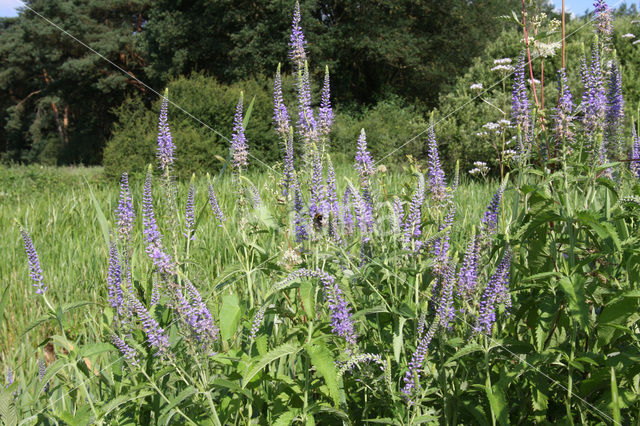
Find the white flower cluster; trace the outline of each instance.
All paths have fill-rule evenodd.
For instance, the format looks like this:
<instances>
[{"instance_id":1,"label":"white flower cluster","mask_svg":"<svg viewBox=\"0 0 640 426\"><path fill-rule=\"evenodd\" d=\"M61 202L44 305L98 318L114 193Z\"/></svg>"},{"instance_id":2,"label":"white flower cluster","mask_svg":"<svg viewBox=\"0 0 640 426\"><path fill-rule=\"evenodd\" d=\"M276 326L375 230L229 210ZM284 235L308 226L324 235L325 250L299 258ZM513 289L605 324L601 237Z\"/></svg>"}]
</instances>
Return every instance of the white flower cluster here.
<instances>
[{"instance_id":1,"label":"white flower cluster","mask_svg":"<svg viewBox=\"0 0 640 426\"><path fill-rule=\"evenodd\" d=\"M482 83L475 83L470 86L470 90L479 91L483 89L483 87Z\"/></svg>"},{"instance_id":2,"label":"white flower cluster","mask_svg":"<svg viewBox=\"0 0 640 426\"><path fill-rule=\"evenodd\" d=\"M627 38L632 39L630 38L635 38L635 35L630 33L626 33L621 36L623 38Z\"/></svg>"},{"instance_id":3,"label":"white flower cluster","mask_svg":"<svg viewBox=\"0 0 640 426\"><path fill-rule=\"evenodd\" d=\"M511 64L512 60L509 58L500 58L502 59L497 59L493 61L494 65L506 65Z\"/></svg>"},{"instance_id":4,"label":"white flower cluster","mask_svg":"<svg viewBox=\"0 0 640 426\"><path fill-rule=\"evenodd\" d=\"M506 74L514 71L516 69L511 65L510 65L512 61L510 58L503 58L499 59L493 60L494 66L490 71L503 72Z\"/></svg>"},{"instance_id":5,"label":"white flower cluster","mask_svg":"<svg viewBox=\"0 0 640 426\"><path fill-rule=\"evenodd\" d=\"M468 172L472 175L480 175L484 177L488 172L489 170L486 163L481 161L477 161L473 163L475 167Z\"/></svg>"},{"instance_id":6,"label":"white flower cluster","mask_svg":"<svg viewBox=\"0 0 640 426\"><path fill-rule=\"evenodd\" d=\"M538 85L540 84L540 80L534 78L533 80L529 78L528 80L527 80L529 84L532 84L532 82Z\"/></svg>"}]
</instances>

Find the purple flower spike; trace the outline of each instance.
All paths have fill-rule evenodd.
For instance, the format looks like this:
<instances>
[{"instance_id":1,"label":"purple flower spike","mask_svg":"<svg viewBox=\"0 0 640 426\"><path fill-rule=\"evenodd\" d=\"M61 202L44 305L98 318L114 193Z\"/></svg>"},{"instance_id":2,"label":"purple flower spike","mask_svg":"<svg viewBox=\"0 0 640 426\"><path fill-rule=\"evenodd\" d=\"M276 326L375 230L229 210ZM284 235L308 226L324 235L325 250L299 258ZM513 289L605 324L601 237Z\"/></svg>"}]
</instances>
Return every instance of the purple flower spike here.
<instances>
[{"instance_id":1,"label":"purple flower spike","mask_svg":"<svg viewBox=\"0 0 640 426\"><path fill-rule=\"evenodd\" d=\"M335 239L339 239L338 234L339 204L336 185L336 177L334 167L329 157L327 164L326 198L327 209L325 209L329 220L330 232Z\"/></svg>"},{"instance_id":2,"label":"purple flower spike","mask_svg":"<svg viewBox=\"0 0 640 426\"><path fill-rule=\"evenodd\" d=\"M289 132L289 117L287 109L284 103L282 89L282 82L280 68L280 64L278 64L277 70L274 83L274 121L276 125L276 129L281 138L286 139Z\"/></svg>"},{"instance_id":3,"label":"purple flower spike","mask_svg":"<svg viewBox=\"0 0 640 426\"><path fill-rule=\"evenodd\" d=\"M113 344L117 347L125 359L133 365L135 366L139 366L139 362L137 352L132 348L121 338L114 334L112 336L112 340Z\"/></svg>"},{"instance_id":4,"label":"purple flower spike","mask_svg":"<svg viewBox=\"0 0 640 426\"><path fill-rule=\"evenodd\" d=\"M496 309L502 302L508 310L511 305L511 299L509 291L509 277L511 258L511 253L506 251L501 261L487 284L480 300L479 313L474 331L483 333L487 335L491 335L492 327L496 320Z\"/></svg>"},{"instance_id":5,"label":"purple flower spike","mask_svg":"<svg viewBox=\"0 0 640 426\"><path fill-rule=\"evenodd\" d=\"M434 258L434 264L433 269L435 274L442 276L447 271L449 243L451 227L455 216L456 210L455 206L452 206L443 221L439 228L439 232L445 231L445 233L442 237L435 240L432 249L432 254Z\"/></svg>"},{"instance_id":6,"label":"purple flower spike","mask_svg":"<svg viewBox=\"0 0 640 426\"><path fill-rule=\"evenodd\" d=\"M367 148L367 143L365 130L361 128L361 132L358 140L355 161L355 167L360 176L361 184L364 187L368 187L369 177L375 173L373 162L373 158Z\"/></svg>"},{"instance_id":7,"label":"purple flower spike","mask_svg":"<svg viewBox=\"0 0 640 426\"><path fill-rule=\"evenodd\" d=\"M435 319L427 332L423 335L418 337L418 344L408 365L408 369L403 379L405 384L402 391L407 401L410 405L415 403L413 397L417 390L417 385L421 375L420 372L426 356L429 345L434 336L437 329L438 319Z\"/></svg>"},{"instance_id":8,"label":"purple flower spike","mask_svg":"<svg viewBox=\"0 0 640 426\"><path fill-rule=\"evenodd\" d=\"M449 199L449 195L447 192L445 184L445 176L440 163L437 144L433 126L431 126L428 131L428 167L429 189L432 199L436 202L441 202Z\"/></svg>"},{"instance_id":9,"label":"purple flower spike","mask_svg":"<svg viewBox=\"0 0 640 426\"><path fill-rule=\"evenodd\" d=\"M370 240L370 233L373 229L374 224L372 207L371 206L367 199L367 193L361 194L352 188L351 193L354 198L354 206L357 226L359 227L363 243Z\"/></svg>"},{"instance_id":10,"label":"purple flower spike","mask_svg":"<svg viewBox=\"0 0 640 426\"><path fill-rule=\"evenodd\" d=\"M220 222L219 226L221 226L225 219L224 215L219 206L215 192L212 184L211 184L209 176L207 176L209 182L208 185L208 196L210 205L213 212L216 217Z\"/></svg>"},{"instance_id":11,"label":"purple flower spike","mask_svg":"<svg viewBox=\"0 0 640 426\"><path fill-rule=\"evenodd\" d=\"M315 153L313 157L313 167L310 191L309 208L309 214L315 224L318 217L322 222L323 218L322 215L324 210L323 208L325 200L325 191L323 183L323 169L320 153ZM321 222L315 226L319 227L323 223Z\"/></svg>"},{"instance_id":12,"label":"purple flower spike","mask_svg":"<svg viewBox=\"0 0 640 426\"><path fill-rule=\"evenodd\" d=\"M266 310L268 306L267 303L259 308L254 317L254 318L250 332L250 338L251 340L255 340L255 338L260 327L263 321Z\"/></svg>"},{"instance_id":13,"label":"purple flower spike","mask_svg":"<svg viewBox=\"0 0 640 426\"><path fill-rule=\"evenodd\" d=\"M330 81L328 65L325 69L324 85L323 85L321 102L319 110L319 124L318 122L319 131L322 135L326 135L330 132L333 121L334 116L333 111L331 106L330 95Z\"/></svg>"},{"instance_id":14,"label":"purple flower spike","mask_svg":"<svg viewBox=\"0 0 640 426\"><path fill-rule=\"evenodd\" d=\"M135 219L135 212L134 212L132 199L129 187L128 174L124 172L121 179L121 187L119 203L115 212L118 218L117 222L119 237L125 241L129 241Z\"/></svg>"},{"instance_id":15,"label":"purple flower spike","mask_svg":"<svg viewBox=\"0 0 640 426\"><path fill-rule=\"evenodd\" d=\"M594 12L596 19L596 33L602 43L607 44L609 41L613 32L613 28L612 21L611 11L605 0L596 0L593 4L594 8Z\"/></svg>"},{"instance_id":16,"label":"purple flower spike","mask_svg":"<svg viewBox=\"0 0 640 426\"><path fill-rule=\"evenodd\" d=\"M168 176L171 170L171 168L174 162L174 154L175 146L172 141L172 137L168 123L167 112L168 114L168 88L163 97L162 101L158 127L158 136L157 157L164 176Z\"/></svg>"},{"instance_id":17,"label":"purple flower spike","mask_svg":"<svg viewBox=\"0 0 640 426\"><path fill-rule=\"evenodd\" d=\"M123 302L124 298L121 285L122 281L121 276L121 267L118 256L118 252L115 241L111 241L109 253L109 261L107 281L108 287L109 302L113 310L115 315L121 315L123 308Z\"/></svg>"},{"instance_id":18,"label":"purple flower spike","mask_svg":"<svg viewBox=\"0 0 640 426\"><path fill-rule=\"evenodd\" d=\"M47 371L46 364L41 358L38 358L38 366L39 380L42 381ZM49 391L50 385L49 387L49 382L48 382L44 384L43 388L43 392L48 393Z\"/></svg>"},{"instance_id":19,"label":"purple flower spike","mask_svg":"<svg viewBox=\"0 0 640 426\"><path fill-rule=\"evenodd\" d=\"M611 67L606 107L606 129L605 133L607 138L607 142L610 149L615 148L617 156L622 153L622 129L624 117L624 101L622 91L621 75L617 62L613 61Z\"/></svg>"},{"instance_id":20,"label":"purple flower spike","mask_svg":"<svg viewBox=\"0 0 640 426\"><path fill-rule=\"evenodd\" d=\"M303 70L299 71L300 75L298 87L298 99L299 109L298 128L301 136L305 143L317 142L317 124L315 116L311 106L311 96L310 79L307 65L305 63Z\"/></svg>"},{"instance_id":21,"label":"purple flower spike","mask_svg":"<svg viewBox=\"0 0 640 426\"><path fill-rule=\"evenodd\" d=\"M194 179L193 175L191 181L188 191L185 213L185 230L183 234L185 237L191 240L195 240L194 229L195 225L194 210L194 200L195 194Z\"/></svg>"},{"instance_id":22,"label":"purple flower spike","mask_svg":"<svg viewBox=\"0 0 640 426\"><path fill-rule=\"evenodd\" d=\"M162 242L162 234L160 233L153 209L152 188L152 179L151 172L148 171L144 186L143 195L143 222L144 234L146 242L146 252L161 273L173 273L174 267L171 257L164 252Z\"/></svg>"},{"instance_id":23,"label":"purple flower spike","mask_svg":"<svg viewBox=\"0 0 640 426\"><path fill-rule=\"evenodd\" d=\"M157 349L156 355L162 355L166 353L169 347L169 340L164 330L150 314L141 302L132 295L132 306L141 322L143 330L147 336L147 340L149 345Z\"/></svg>"},{"instance_id":24,"label":"purple flower spike","mask_svg":"<svg viewBox=\"0 0 640 426\"><path fill-rule=\"evenodd\" d=\"M297 181L294 181L293 189L294 193L294 222L296 238L296 242L300 243L308 239L307 223L306 218L304 212L304 203L299 185Z\"/></svg>"},{"instance_id":25,"label":"purple flower spike","mask_svg":"<svg viewBox=\"0 0 640 426\"><path fill-rule=\"evenodd\" d=\"M354 232L354 227L353 216L351 210L351 190L349 186L344 191L342 207L343 205L343 224L346 235L350 235Z\"/></svg>"},{"instance_id":26,"label":"purple flower spike","mask_svg":"<svg viewBox=\"0 0 640 426\"><path fill-rule=\"evenodd\" d=\"M478 277L478 258L479 256L477 238L474 236L468 246L458 276L458 280L457 295L466 300L472 300L476 293Z\"/></svg>"},{"instance_id":27,"label":"purple flower spike","mask_svg":"<svg viewBox=\"0 0 640 426\"><path fill-rule=\"evenodd\" d=\"M356 344L357 338L349 307L342 293L333 276L324 271L319 269L313 270L303 268L293 272L282 282L285 283L304 277L309 278L318 278L323 286L323 293L331 314L332 332L337 335L343 337L350 344Z\"/></svg>"},{"instance_id":28,"label":"purple flower spike","mask_svg":"<svg viewBox=\"0 0 640 426\"><path fill-rule=\"evenodd\" d=\"M301 70L307 60L305 48L306 42L304 38L304 35L300 26L301 16L299 1L296 1L292 23L292 33L290 39L290 56L293 62L294 62L295 70Z\"/></svg>"},{"instance_id":29,"label":"purple flower spike","mask_svg":"<svg viewBox=\"0 0 640 426\"><path fill-rule=\"evenodd\" d=\"M520 149L521 152L528 150L528 145L531 119L530 116L530 109L525 80L525 62L524 53L519 57L514 75L514 81L512 93L512 103L511 114L514 125L518 126L521 130L522 140L527 141L526 144L521 144Z\"/></svg>"},{"instance_id":30,"label":"purple flower spike","mask_svg":"<svg viewBox=\"0 0 640 426\"><path fill-rule=\"evenodd\" d=\"M422 247L422 241L420 241L422 216L422 207L425 197L425 183L424 176L419 172L417 186L410 204L408 216L404 222L404 241L406 249L413 249L414 252L418 252Z\"/></svg>"},{"instance_id":31,"label":"purple flower spike","mask_svg":"<svg viewBox=\"0 0 640 426\"><path fill-rule=\"evenodd\" d=\"M7 366L6 371L6 380L7 386L11 385L14 381L14 377L13 372L10 366Z\"/></svg>"},{"instance_id":32,"label":"purple flower spike","mask_svg":"<svg viewBox=\"0 0 640 426\"><path fill-rule=\"evenodd\" d=\"M285 152L283 176L283 195L287 197L292 187L295 176L294 162L293 141L293 130L289 128L288 136L286 140Z\"/></svg>"},{"instance_id":33,"label":"purple flower spike","mask_svg":"<svg viewBox=\"0 0 640 426\"><path fill-rule=\"evenodd\" d=\"M488 236L492 234L497 230L498 220L498 215L500 204L505 188L504 184L502 184L494 195L492 200L485 212L481 221L481 231L483 236Z\"/></svg>"},{"instance_id":34,"label":"purple flower spike","mask_svg":"<svg viewBox=\"0 0 640 426\"><path fill-rule=\"evenodd\" d=\"M27 254L31 278L34 282L35 292L44 296L48 287L44 283L44 279L43 274L37 253L30 236L27 231L21 229L21 234L23 239L26 253Z\"/></svg>"},{"instance_id":35,"label":"purple flower spike","mask_svg":"<svg viewBox=\"0 0 640 426\"><path fill-rule=\"evenodd\" d=\"M573 113L574 105L571 92L568 83L564 67L558 71L558 92L559 94L558 105L555 111L554 120L557 143L560 144L563 139L572 140L573 135L572 128Z\"/></svg>"},{"instance_id":36,"label":"purple flower spike","mask_svg":"<svg viewBox=\"0 0 640 426\"><path fill-rule=\"evenodd\" d=\"M404 227L404 210L402 205L402 201L398 197L394 197L393 203L392 208L393 206L393 212L394 216L391 220L391 226L395 233L399 234Z\"/></svg>"},{"instance_id":37,"label":"purple flower spike","mask_svg":"<svg viewBox=\"0 0 640 426\"><path fill-rule=\"evenodd\" d=\"M633 143L631 151L630 162L630 169L636 178L640 179L640 139L638 136L634 125L632 128L632 133Z\"/></svg>"},{"instance_id":38,"label":"purple flower spike","mask_svg":"<svg viewBox=\"0 0 640 426\"><path fill-rule=\"evenodd\" d=\"M233 160L233 165L236 170L236 172L241 173L242 169L248 167L248 146L244 131L243 118L243 94L242 91L236 108L236 112L234 118L234 124L232 138L230 147Z\"/></svg>"},{"instance_id":39,"label":"purple flower spike","mask_svg":"<svg viewBox=\"0 0 640 426\"><path fill-rule=\"evenodd\" d=\"M592 138L603 129L606 107L606 95L603 82L603 77L598 49L597 45L594 45L592 51L592 57L590 66L583 71L584 77L585 88L582 99L583 121L586 133L588 137ZM594 151L599 146L593 145Z\"/></svg>"},{"instance_id":40,"label":"purple flower spike","mask_svg":"<svg viewBox=\"0 0 640 426\"><path fill-rule=\"evenodd\" d=\"M215 325L211 314L194 285L188 280L185 281L185 288L189 299L188 303L180 291L176 291L179 302L179 310L181 315L190 328L195 339L205 347L210 345L217 340L218 334L218 329Z\"/></svg>"},{"instance_id":41,"label":"purple flower spike","mask_svg":"<svg viewBox=\"0 0 640 426\"><path fill-rule=\"evenodd\" d=\"M439 278L441 291L436 314L440 321L440 325L444 328L451 329L451 323L455 317L455 311L453 307L453 289L456 283L455 274L455 268L452 262L448 261L444 261L448 264L444 268L446 272Z\"/></svg>"}]
</instances>

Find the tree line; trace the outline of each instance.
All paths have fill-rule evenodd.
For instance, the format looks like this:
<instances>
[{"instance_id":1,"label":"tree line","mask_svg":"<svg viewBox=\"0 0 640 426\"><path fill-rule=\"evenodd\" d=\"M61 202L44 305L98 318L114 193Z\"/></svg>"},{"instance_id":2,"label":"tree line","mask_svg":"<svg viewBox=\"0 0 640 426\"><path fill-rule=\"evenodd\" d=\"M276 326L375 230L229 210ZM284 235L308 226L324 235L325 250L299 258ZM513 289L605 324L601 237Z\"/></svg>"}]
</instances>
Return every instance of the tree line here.
<instances>
[{"instance_id":1,"label":"tree line","mask_svg":"<svg viewBox=\"0 0 640 426\"><path fill-rule=\"evenodd\" d=\"M252 79L270 82L278 63L286 59L293 0L265 0L261 1L211 0L176 1L172 0L28 0L17 18L0 18L0 155L4 162L42 162L50 164L100 164L105 144L112 132L116 108L130 97L140 98L143 104L148 106L158 97L141 82L159 91L175 78L198 71L224 85ZM461 75L488 42L498 36L509 24L497 18L519 8L519 0L429 0L333 1L303 0L300 6L313 69L320 72L327 64L331 70L334 102L340 109L353 110L395 95L426 111L434 106L440 93ZM105 57L112 65L62 31L63 29Z\"/></svg>"}]
</instances>

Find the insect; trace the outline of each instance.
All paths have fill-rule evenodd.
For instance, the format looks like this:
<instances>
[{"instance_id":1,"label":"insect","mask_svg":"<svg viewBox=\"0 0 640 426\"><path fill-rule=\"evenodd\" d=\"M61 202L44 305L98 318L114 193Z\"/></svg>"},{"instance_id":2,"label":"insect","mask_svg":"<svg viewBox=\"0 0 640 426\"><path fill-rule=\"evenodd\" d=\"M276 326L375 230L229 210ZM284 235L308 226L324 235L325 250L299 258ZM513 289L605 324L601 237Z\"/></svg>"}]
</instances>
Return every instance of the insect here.
<instances>
[{"instance_id":1,"label":"insect","mask_svg":"<svg viewBox=\"0 0 640 426\"><path fill-rule=\"evenodd\" d=\"M313 220L314 225L316 229L318 229L322 227L323 222L323 215L320 213L315 213Z\"/></svg>"}]
</instances>

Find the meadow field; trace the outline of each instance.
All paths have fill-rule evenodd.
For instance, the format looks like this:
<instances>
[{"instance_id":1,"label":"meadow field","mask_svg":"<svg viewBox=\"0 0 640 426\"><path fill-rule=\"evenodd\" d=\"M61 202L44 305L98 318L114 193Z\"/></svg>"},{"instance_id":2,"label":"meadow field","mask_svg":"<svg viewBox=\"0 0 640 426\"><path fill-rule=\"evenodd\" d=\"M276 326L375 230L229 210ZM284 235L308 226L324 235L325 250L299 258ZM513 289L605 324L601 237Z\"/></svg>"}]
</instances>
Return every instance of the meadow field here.
<instances>
[{"instance_id":1,"label":"meadow field","mask_svg":"<svg viewBox=\"0 0 640 426\"><path fill-rule=\"evenodd\" d=\"M544 80L526 79L543 68L542 46L527 39L518 57L495 59L492 65L504 76L500 101L479 97L487 91L477 82L469 88L476 100L502 113L477 131L478 143L490 143L496 157L491 169L479 160L473 170L444 171L439 151L437 122L432 115L427 127L411 139L425 155L388 163L372 154L365 129L352 141L354 156L333 155L331 77L326 67L320 93L314 97L299 4L294 8L289 49L297 95L295 108L285 102L280 65L273 83L273 128L281 161L268 163L252 151L247 132L255 102L239 94L229 138L210 128L228 143L228 156L213 156L218 167L179 180L179 138L172 137L172 118L179 108L168 89L161 93L154 162L114 177L99 167L9 166L0 168L0 275L4 284L0 296L0 359L6 384L0 389L0 420L5 424L222 425L413 424L640 424L640 140L635 122L626 111L621 68L611 44L613 27L607 3L597 0L593 22L594 40L581 60L581 69L554 69L557 97L544 105ZM546 16L538 16L534 29L541 29ZM545 47L558 52L564 43Z\"/></svg>"}]
</instances>

